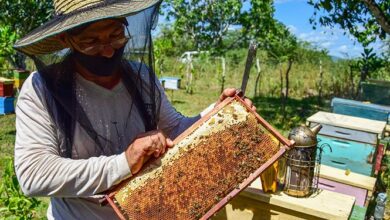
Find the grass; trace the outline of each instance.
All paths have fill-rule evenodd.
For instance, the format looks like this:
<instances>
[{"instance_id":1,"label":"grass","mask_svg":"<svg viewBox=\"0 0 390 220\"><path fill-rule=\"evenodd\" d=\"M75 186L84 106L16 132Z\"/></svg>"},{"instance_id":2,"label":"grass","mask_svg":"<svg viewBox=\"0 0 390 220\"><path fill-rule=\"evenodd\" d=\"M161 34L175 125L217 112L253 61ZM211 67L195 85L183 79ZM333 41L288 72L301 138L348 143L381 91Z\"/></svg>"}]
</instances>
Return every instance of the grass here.
<instances>
[{"instance_id":1,"label":"grass","mask_svg":"<svg viewBox=\"0 0 390 220\"><path fill-rule=\"evenodd\" d=\"M9 147L14 145L16 131L15 126L15 117L14 113L9 115L4 115L0 116L0 155L3 156L3 154L7 154L12 155L12 148Z\"/></svg>"},{"instance_id":2,"label":"grass","mask_svg":"<svg viewBox=\"0 0 390 220\"><path fill-rule=\"evenodd\" d=\"M5 166L4 162L6 161L2 158L12 157L13 155L13 148L15 140L16 129L15 128L15 115L11 114L12 115L6 115L0 116L0 177Z\"/></svg>"},{"instance_id":3,"label":"grass","mask_svg":"<svg viewBox=\"0 0 390 220\"><path fill-rule=\"evenodd\" d=\"M0 176L3 176L4 169L8 162L13 159L16 129L15 126L15 117L14 113L9 115L0 115ZM46 219L46 212L49 202L49 198L37 198L42 203L34 210L32 210L35 219ZM1 216L0 214L0 218L2 218Z\"/></svg>"}]
</instances>

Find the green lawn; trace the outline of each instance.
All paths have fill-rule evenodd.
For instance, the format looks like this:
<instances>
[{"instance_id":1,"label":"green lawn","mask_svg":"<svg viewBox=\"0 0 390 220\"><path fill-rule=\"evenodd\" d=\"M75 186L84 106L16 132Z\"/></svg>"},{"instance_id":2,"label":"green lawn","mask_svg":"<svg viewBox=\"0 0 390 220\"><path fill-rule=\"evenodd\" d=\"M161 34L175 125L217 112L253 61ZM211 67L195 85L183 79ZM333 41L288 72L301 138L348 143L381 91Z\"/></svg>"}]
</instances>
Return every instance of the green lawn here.
<instances>
[{"instance_id":1,"label":"green lawn","mask_svg":"<svg viewBox=\"0 0 390 220\"><path fill-rule=\"evenodd\" d=\"M0 116L0 157L10 156L13 155L13 145L14 145L16 129L15 128L15 116L16 115L13 114L9 115L4 115Z\"/></svg>"},{"instance_id":2,"label":"green lawn","mask_svg":"<svg viewBox=\"0 0 390 220\"><path fill-rule=\"evenodd\" d=\"M15 116L16 115L13 114L9 115L0 115L0 176L2 175L6 161L5 158L9 158L13 157L13 149L15 138L16 129L15 128Z\"/></svg>"},{"instance_id":3,"label":"green lawn","mask_svg":"<svg viewBox=\"0 0 390 220\"><path fill-rule=\"evenodd\" d=\"M0 177L1 175L0 185L10 183L13 181L7 181L3 179L4 171L7 171L6 166L12 165L13 154L16 130L15 125L15 117L14 113L9 115L0 115ZM28 211L34 219L46 219L46 212L49 200L48 198L38 198L39 204L32 210ZM0 190L0 211L0 219L20 219L7 212L1 209L5 206L4 202L7 202L3 199L8 196L9 191L14 192L16 191L8 188L8 192L4 191L3 192L4 188ZM28 203L23 203L24 199L21 197L18 201L19 207L22 204L30 204ZM10 177L10 179L16 179L11 169L10 175L6 175L8 178L11 174L14 178ZM10 184L14 186L18 184ZM10 199L8 202L12 202ZM7 188L7 186L4 187Z\"/></svg>"}]
</instances>

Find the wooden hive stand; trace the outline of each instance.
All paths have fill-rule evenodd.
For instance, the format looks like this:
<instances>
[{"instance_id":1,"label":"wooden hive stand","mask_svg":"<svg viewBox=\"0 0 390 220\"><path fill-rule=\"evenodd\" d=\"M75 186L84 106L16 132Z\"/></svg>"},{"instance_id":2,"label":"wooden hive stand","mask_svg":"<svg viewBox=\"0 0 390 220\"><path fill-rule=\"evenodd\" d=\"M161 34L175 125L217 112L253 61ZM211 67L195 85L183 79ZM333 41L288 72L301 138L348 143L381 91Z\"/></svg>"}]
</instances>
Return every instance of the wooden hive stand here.
<instances>
[{"instance_id":1,"label":"wooden hive stand","mask_svg":"<svg viewBox=\"0 0 390 220\"><path fill-rule=\"evenodd\" d=\"M274 220L281 219L285 220L294 219L309 219L313 220L324 219L350 219L355 201L354 197L326 190L321 190L317 193L307 198L298 198L289 196L282 192L277 192L272 194L264 193L262 190L260 179L258 178L246 189L239 196L235 198L212 218L212 220L248 220L257 219Z\"/></svg>"}]
</instances>

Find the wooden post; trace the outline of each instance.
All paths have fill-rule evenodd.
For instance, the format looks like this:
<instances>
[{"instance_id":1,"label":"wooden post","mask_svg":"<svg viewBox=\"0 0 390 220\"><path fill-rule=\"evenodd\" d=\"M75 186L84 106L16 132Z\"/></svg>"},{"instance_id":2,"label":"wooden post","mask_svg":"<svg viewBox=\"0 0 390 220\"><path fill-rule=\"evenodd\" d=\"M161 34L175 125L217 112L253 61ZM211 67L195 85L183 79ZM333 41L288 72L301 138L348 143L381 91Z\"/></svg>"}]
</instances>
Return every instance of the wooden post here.
<instances>
[{"instance_id":1,"label":"wooden post","mask_svg":"<svg viewBox=\"0 0 390 220\"><path fill-rule=\"evenodd\" d=\"M226 65L225 58L223 57L221 57L222 67L222 72L221 87L221 94L224 90L225 77L226 71Z\"/></svg>"},{"instance_id":2,"label":"wooden post","mask_svg":"<svg viewBox=\"0 0 390 220\"><path fill-rule=\"evenodd\" d=\"M320 106L322 103L322 88L323 76L322 61L321 59L320 61L320 77L318 87L318 105Z\"/></svg>"},{"instance_id":3,"label":"wooden post","mask_svg":"<svg viewBox=\"0 0 390 220\"><path fill-rule=\"evenodd\" d=\"M285 75L286 86L284 99L283 104L283 123L286 118L286 106L288 101L289 91L289 74L293 63L293 59L291 58L289 58L288 62L288 66Z\"/></svg>"},{"instance_id":4,"label":"wooden post","mask_svg":"<svg viewBox=\"0 0 390 220\"><path fill-rule=\"evenodd\" d=\"M259 73L261 73L261 69L259 60L257 57L256 61L256 65L257 75L255 85L254 94L255 98L257 95L257 91L259 87L260 89L260 82L259 84L261 74Z\"/></svg>"},{"instance_id":5,"label":"wooden post","mask_svg":"<svg viewBox=\"0 0 390 220\"><path fill-rule=\"evenodd\" d=\"M186 76L187 80L186 87L186 92L192 94L192 80L193 76L192 71L193 67L192 62L192 58L190 55L188 62L187 60Z\"/></svg>"}]
</instances>

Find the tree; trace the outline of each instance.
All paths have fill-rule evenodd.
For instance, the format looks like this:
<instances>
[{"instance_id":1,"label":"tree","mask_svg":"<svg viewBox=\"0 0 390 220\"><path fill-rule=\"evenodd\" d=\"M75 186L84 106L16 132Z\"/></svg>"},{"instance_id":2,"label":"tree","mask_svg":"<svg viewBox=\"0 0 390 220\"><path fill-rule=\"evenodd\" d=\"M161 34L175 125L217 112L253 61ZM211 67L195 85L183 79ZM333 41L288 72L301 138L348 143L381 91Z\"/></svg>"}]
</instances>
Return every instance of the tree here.
<instances>
[{"instance_id":1,"label":"tree","mask_svg":"<svg viewBox=\"0 0 390 220\"><path fill-rule=\"evenodd\" d=\"M14 68L21 69L25 69L26 66L25 61L25 56L13 50L8 49L16 42L16 40L41 25L49 19L53 11L53 6L52 1L26 0L24 1L14 0L0 0L0 10L2 14L0 17L0 36L0 45L6 45L6 47L0 47L0 56L5 58Z\"/></svg>"},{"instance_id":2,"label":"tree","mask_svg":"<svg viewBox=\"0 0 390 220\"><path fill-rule=\"evenodd\" d=\"M272 0L263 0L265 1L257 0L251 0L251 6L250 10L243 12L241 18L242 30L244 38L247 42L250 39L256 39L260 46L264 45L264 42L268 41L270 37L277 33L279 29L278 23L274 18L274 11L275 11Z\"/></svg>"},{"instance_id":3,"label":"tree","mask_svg":"<svg viewBox=\"0 0 390 220\"><path fill-rule=\"evenodd\" d=\"M356 93L356 97L359 97L359 93L361 88L361 83L365 81L369 77L370 77L373 72L377 71L383 67L384 67L384 61L378 57L376 53L373 52L373 48L364 48L364 50L362 54L361 52L361 57L357 62L357 66L360 70L360 80L358 86L357 92Z\"/></svg>"},{"instance_id":4,"label":"tree","mask_svg":"<svg viewBox=\"0 0 390 220\"><path fill-rule=\"evenodd\" d=\"M261 35L268 31L266 24L273 24L273 1L251 0L167 0L162 8L169 8L165 14L168 20L173 20L173 27L175 31L181 35L187 36L188 39L193 41L197 50L211 50L212 52L223 53L235 45L244 41L248 42L247 40ZM230 41L225 41L227 35ZM237 39L230 39L233 35ZM234 32L231 30L239 30Z\"/></svg>"},{"instance_id":5,"label":"tree","mask_svg":"<svg viewBox=\"0 0 390 220\"><path fill-rule=\"evenodd\" d=\"M319 23L320 25L332 27L336 24L340 25L340 27L354 36L365 47L376 40L377 38L384 39L390 34L390 1L386 0L347 0L343 1L337 0L308 0L309 4L313 5L315 11L313 16L310 20L315 26ZM319 16L317 20L317 16Z\"/></svg>"},{"instance_id":6,"label":"tree","mask_svg":"<svg viewBox=\"0 0 390 220\"><path fill-rule=\"evenodd\" d=\"M164 70L163 68L165 60L165 57L174 55L176 56L180 54L181 48L185 43L182 39L178 39L174 36L174 32L168 26L164 25L163 25L159 28L161 29L159 35L155 37L153 45L154 54L156 70L156 73L160 75L163 74ZM178 48L174 47L175 41L179 41L183 43L183 44L179 44L180 48Z\"/></svg>"},{"instance_id":7,"label":"tree","mask_svg":"<svg viewBox=\"0 0 390 220\"><path fill-rule=\"evenodd\" d=\"M390 38L388 38L384 43L382 47L383 47L385 52L384 51L383 58L384 56L384 60L388 61L383 63L385 64L383 65L385 65L383 69L384 69L384 72L389 73L390 71L390 61L389 63L390 59ZM389 75L387 75L386 79L390 80L390 79Z\"/></svg>"},{"instance_id":8,"label":"tree","mask_svg":"<svg viewBox=\"0 0 390 220\"><path fill-rule=\"evenodd\" d=\"M17 34L16 33L11 31L11 27L7 25L5 25L1 27L0 28L0 67L5 68L6 68L5 60L6 61L11 65L14 61L11 57L10 55L15 53L15 52L12 47L13 43L15 42L17 38Z\"/></svg>"},{"instance_id":9,"label":"tree","mask_svg":"<svg viewBox=\"0 0 390 220\"><path fill-rule=\"evenodd\" d=\"M282 109L283 119L285 119L286 115L285 107L288 99L289 91L289 74L293 63L297 56L298 41L294 35L290 33L286 26L279 22L276 22L274 31L270 33L266 39L263 43L266 48L270 58L275 63L279 66L281 86L281 91ZM287 62L287 68L283 72L282 64ZM285 82L285 87L283 86Z\"/></svg>"}]
</instances>

